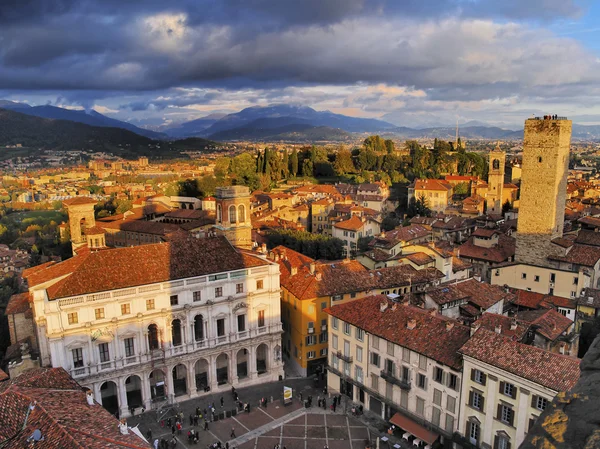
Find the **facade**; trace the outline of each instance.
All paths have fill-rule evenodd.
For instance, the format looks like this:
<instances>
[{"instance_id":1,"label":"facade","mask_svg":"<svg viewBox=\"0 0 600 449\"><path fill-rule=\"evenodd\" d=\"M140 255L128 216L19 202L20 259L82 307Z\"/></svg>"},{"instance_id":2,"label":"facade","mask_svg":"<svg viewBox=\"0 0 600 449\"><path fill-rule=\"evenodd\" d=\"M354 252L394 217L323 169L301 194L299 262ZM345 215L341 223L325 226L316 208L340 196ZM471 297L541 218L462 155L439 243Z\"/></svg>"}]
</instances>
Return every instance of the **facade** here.
<instances>
[{"instance_id":1,"label":"facade","mask_svg":"<svg viewBox=\"0 0 600 449\"><path fill-rule=\"evenodd\" d=\"M83 253L58 264L48 264L30 269L24 275L28 282L42 366L61 367L68 371L80 384L92 390L95 398L109 410L127 417L131 407L157 408L162 404L195 397L207 391L216 391L277 380L282 375L279 270L278 265L256 255L235 250L223 237L200 239L186 237L165 243Z\"/></svg>"},{"instance_id":2,"label":"facade","mask_svg":"<svg viewBox=\"0 0 600 449\"><path fill-rule=\"evenodd\" d=\"M488 191L486 196L487 206L487 213L500 214L502 210L503 197L504 175L505 160L506 156L504 152L498 146L490 152L489 157L488 187Z\"/></svg>"},{"instance_id":3,"label":"facade","mask_svg":"<svg viewBox=\"0 0 600 449\"><path fill-rule=\"evenodd\" d=\"M479 329L460 350L463 357L463 378L460 410L461 422L459 426L460 431L468 442L477 447L490 447L507 449L516 448L523 442L526 434L557 393L567 391L575 385L579 377L579 359L549 352L516 342L512 338L484 329Z\"/></svg>"},{"instance_id":4,"label":"facade","mask_svg":"<svg viewBox=\"0 0 600 449\"><path fill-rule=\"evenodd\" d=\"M516 245L516 260L521 263L548 266L547 258L551 255L560 253L558 247L552 243L553 239L562 237L563 231L568 167L572 122L562 118L555 120L529 119L525 121L523 160L520 203Z\"/></svg>"},{"instance_id":5,"label":"facade","mask_svg":"<svg viewBox=\"0 0 600 449\"><path fill-rule=\"evenodd\" d=\"M345 243L344 250L347 254L354 254L358 249L358 242L360 238L373 236L380 233L380 223L372 218L366 217L360 217L353 215L348 219L337 223L333 225L332 237L341 239Z\"/></svg>"},{"instance_id":6,"label":"facade","mask_svg":"<svg viewBox=\"0 0 600 449\"><path fill-rule=\"evenodd\" d=\"M413 306L397 303L379 294L325 309L329 316L329 332L330 348L328 386L330 390L346 395L354 401L363 404L368 409L393 423L397 420L408 420L434 439L440 434L444 440L450 440L459 427L460 390L462 382L461 361L457 351L469 338L469 328L456 322Z\"/></svg>"},{"instance_id":7,"label":"facade","mask_svg":"<svg viewBox=\"0 0 600 449\"><path fill-rule=\"evenodd\" d=\"M434 179L417 179L408 189L408 199L409 205L411 199L425 198L427 205L432 211L439 212L443 212L450 203L452 198L453 190L453 186L444 180Z\"/></svg>"},{"instance_id":8,"label":"facade","mask_svg":"<svg viewBox=\"0 0 600 449\"><path fill-rule=\"evenodd\" d=\"M85 229L88 228L92 228L96 225L94 213L94 205L98 202L88 197L77 197L75 198L63 201L63 204L67 209L69 216L69 222L70 238L72 243L73 251L75 251L86 244Z\"/></svg>"},{"instance_id":9,"label":"facade","mask_svg":"<svg viewBox=\"0 0 600 449\"><path fill-rule=\"evenodd\" d=\"M250 193L248 188L244 186L231 186L229 187L218 187L216 190L216 220L215 229L219 235L223 235L235 246L248 249L252 248L252 229L250 213Z\"/></svg>"}]
</instances>

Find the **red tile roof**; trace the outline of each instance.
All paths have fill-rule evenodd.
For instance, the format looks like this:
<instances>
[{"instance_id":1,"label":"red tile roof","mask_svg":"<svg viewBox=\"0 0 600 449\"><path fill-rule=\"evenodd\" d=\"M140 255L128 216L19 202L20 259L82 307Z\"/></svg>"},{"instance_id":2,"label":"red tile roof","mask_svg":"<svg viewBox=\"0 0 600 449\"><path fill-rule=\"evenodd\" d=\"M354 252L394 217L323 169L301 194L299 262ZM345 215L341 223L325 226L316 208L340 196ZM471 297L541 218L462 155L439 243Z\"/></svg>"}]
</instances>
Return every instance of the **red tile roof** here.
<instances>
[{"instance_id":1,"label":"red tile roof","mask_svg":"<svg viewBox=\"0 0 600 449\"><path fill-rule=\"evenodd\" d=\"M516 342L510 338L485 329L479 329L459 351L464 355L479 360L558 392L569 390L574 386L579 378L580 371L579 367L580 361L576 358L554 353L535 347Z\"/></svg>"},{"instance_id":2,"label":"red tile roof","mask_svg":"<svg viewBox=\"0 0 600 449\"><path fill-rule=\"evenodd\" d=\"M596 217L587 216L579 219L578 222L583 224L597 228L600 228L600 218Z\"/></svg>"},{"instance_id":3,"label":"red tile roof","mask_svg":"<svg viewBox=\"0 0 600 449\"><path fill-rule=\"evenodd\" d=\"M453 186L447 182L443 180L433 179L417 179L414 183L414 190L422 190L443 191L448 192L452 190Z\"/></svg>"},{"instance_id":4,"label":"red tile roof","mask_svg":"<svg viewBox=\"0 0 600 449\"><path fill-rule=\"evenodd\" d=\"M600 308L600 290L591 288L587 288L583 290L581 295L577 301L578 305L590 307L595 308Z\"/></svg>"},{"instance_id":5,"label":"red tile roof","mask_svg":"<svg viewBox=\"0 0 600 449\"><path fill-rule=\"evenodd\" d=\"M584 266L593 267L597 264L600 259L600 247L584 245L576 243L567 251L566 256L549 256L549 258Z\"/></svg>"},{"instance_id":6,"label":"red tile roof","mask_svg":"<svg viewBox=\"0 0 600 449\"><path fill-rule=\"evenodd\" d=\"M429 290L428 294L436 303L441 304L460 299L464 299L481 309L486 310L502 300L509 300L514 294L505 292L502 286L488 284L483 282L479 282L473 279L450 284L445 284L433 290Z\"/></svg>"},{"instance_id":7,"label":"red tile roof","mask_svg":"<svg viewBox=\"0 0 600 449\"><path fill-rule=\"evenodd\" d=\"M473 323L473 327L480 327L494 332L498 329L500 329L502 334L515 340L520 341L524 336L528 329L528 326L519 323L515 320L513 321L510 317L503 315L491 313L484 313Z\"/></svg>"},{"instance_id":8,"label":"red tile roof","mask_svg":"<svg viewBox=\"0 0 600 449\"><path fill-rule=\"evenodd\" d=\"M500 234L500 231L496 229L482 228L480 227L475 230L472 234L473 236L480 237L487 237L487 238L491 237L496 234Z\"/></svg>"},{"instance_id":9,"label":"red tile roof","mask_svg":"<svg viewBox=\"0 0 600 449\"><path fill-rule=\"evenodd\" d=\"M20 313L24 313L30 310L30 294L31 293L27 292L16 294L11 296L5 310L5 315L10 315Z\"/></svg>"},{"instance_id":10,"label":"red tile roof","mask_svg":"<svg viewBox=\"0 0 600 449\"><path fill-rule=\"evenodd\" d=\"M106 232L103 228L98 226L93 226L95 227L86 228L85 227L84 232L86 236L97 235L105 234Z\"/></svg>"},{"instance_id":11,"label":"red tile roof","mask_svg":"<svg viewBox=\"0 0 600 449\"><path fill-rule=\"evenodd\" d=\"M516 240L512 237L500 234L498 244L490 248L487 248L475 245L473 237L470 237L467 242L461 245L458 250L458 255L462 258L466 258L484 261L494 263L499 263L507 261L515 255L515 244Z\"/></svg>"},{"instance_id":12,"label":"red tile roof","mask_svg":"<svg viewBox=\"0 0 600 449\"><path fill-rule=\"evenodd\" d=\"M50 267L36 275L37 284L61 276L67 276L49 287L47 292L50 299L93 293L179 279L264 265L269 263L259 257L240 253L223 237L216 237L201 239L185 236L165 243L123 248L119 248L79 255Z\"/></svg>"},{"instance_id":13,"label":"red tile roof","mask_svg":"<svg viewBox=\"0 0 600 449\"><path fill-rule=\"evenodd\" d=\"M29 370L13 380L0 383L0 440L4 443L2 447L8 449L20 449L32 446L26 441L38 428L44 438L43 442L36 443L34 447L63 449L78 448L100 449L115 448L150 448L150 445L131 432L127 435L122 435L118 429L118 421L97 402L93 406L87 405L86 394L78 384L61 368ZM28 411L32 404L35 404L32 410Z\"/></svg>"},{"instance_id":14,"label":"red tile roof","mask_svg":"<svg viewBox=\"0 0 600 449\"><path fill-rule=\"evenodd\" d=\"M587 245L596 246L600 246L600 232L593 231L589 230L580 230L575 240L576 243Z\"/></svg>"},{"instance_id":15,"label":"red tile roof","mask_svg":"<svg viewBox=\"0 0 600 449\"><path fill-rule=\"evenodd\" d=\"M391 248L401 242L411 242L411 241L424 238L431 234L431 231L427 229L423 226L418 224L413 224L406 226L398 227L392 230L385 232L383 232L375 237L368 245L372 247Z\"/></svg>"},{"instance_id":16,"label":"red tile roof","mask_svg":"<svg viewBox=\"0 0 600 449\"><path fill-rule=\"evenodd\" d=\"M412 350L453 368L459 370L461 366L461 360L457 350L469 339L470 329L466 326L440 315L432 315L427 311L413 306L394 303L385 296L381 295L376 295L331 307L324 310L329 314L341 320L363 329L367 332ZM408 329L407 324L409 320L415 320L416 324L415 329ZM382 312L380 308L383 303L388 307ZM447 329L447 323L452 327Z\"/></svg>"},{"instance_id":17,"label":"red tile roof","mask_svg":"<svg viewBox=\"0 0 600 449\"><path fill-rule=\"evenodd\" d=\"M540 310L524 311L516 314L516 318L519 323L527 323L532 326L536 327L536 332L551 341L554 341L564 333L567 332L573 323L573 321L560 313L552 309L542 309Z\"/></svg>"},{"instance_id":18,"label":"red tile roof","mask_svg":"<svg viewBox=\"0 0 600 449\"><path fill-rule=\"evenodd\" d=\"M408 260L419 266L428 264L436 261L435 260L435 259L423 252L419 252L415 253L409 254L405 256Z\"/></svg>"},{"instance_id":19,"label":"red tile roof","mask_svg":"<svg viewBox=\"0 0 600 449\"><path fill-rule=\"evenodd\" d=\"M345 230L357 231L363 227L365 223L361 219L354 214L350 219L336 223L334 227Z\"/></svg>"},{"instance_id":20,"label":"red tile roof","mask_svg":"<svg viewBox=\"0 0 600 449\"><path fill-rule=\"evenodd\" d=\"M130 232L158 235L163 236L169 233L177 231L180 227L175 224L141 220L124 220L126 221L97 222L97 226L98 226L104 229L109 229Z\"/></svg>"},{"instance_id":21,"label":"red tile roof","mask_svg":"<svg viewBox=\"0 0 600 449\"><path fill-rule=\"evenodd\" d=\"M68 206L78 205L89 204L95 204L99 202L89 197L79 196L81 197L77 197L69 199L63 201L63 205Z\"/></svg>"}]
</instances>

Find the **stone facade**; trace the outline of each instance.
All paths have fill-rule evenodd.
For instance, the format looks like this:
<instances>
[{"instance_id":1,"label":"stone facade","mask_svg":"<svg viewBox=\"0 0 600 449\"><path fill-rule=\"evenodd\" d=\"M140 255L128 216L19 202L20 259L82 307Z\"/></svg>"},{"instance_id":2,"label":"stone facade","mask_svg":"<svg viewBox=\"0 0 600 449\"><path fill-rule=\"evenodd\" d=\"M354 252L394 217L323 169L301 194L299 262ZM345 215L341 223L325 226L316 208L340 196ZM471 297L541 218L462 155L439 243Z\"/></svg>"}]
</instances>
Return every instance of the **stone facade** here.
<instances>
[{"instance_id":1,"label":"stone facade","mask_svg":"<svg viewBox=\"0 0 600 449\"><path fill-rule=\"evenodd\" d=\"M252 237L251 232L252 228L250 214L250 193L248 188L244 186L232 186L230 187L218 187L216 193L216 208L217 214L215 227L218 234L223 235L235 246L247 249L252 249Z\"/></svg>"},{"instance_id":2,"label":"stone facade","mask_svg":"<svg viewBox=\"0 0 600 449\"><path fill-rule=\"evenodd\" d=\"M97 203L90 198L76 198L64 201L63 204L67 209L69 219L70 237L73 249L74 250L88 244L85 235L85 229L95 227L94 205Z\"/></svg>"},{"instance_id":3,"label":"stone facade","mask_svg":"<svg viewBox=\"0 0 600 449\"><path fill-rule=\"evenodd\" d=\"M518 226L516 240L516 258L517 262L548 266L547 257L556 253L559 248L550 241L562 236L563 230L569 153L572 124L571 120L528 119L525 123L522 179Z\"/></svg>"},{"instance_id":4,"label":"stone facade","mask_svg":"<svg viewBox=\"0 0 600 449\"><path fill-rule=\"evenodd\" d=\"M488 189L486 197L487 205L487 212L490 213L497 214L501 213L502 207L504 176L505 159L506 157L505 153L497 146L489 155Z\"/></svg>"}]
</instances>

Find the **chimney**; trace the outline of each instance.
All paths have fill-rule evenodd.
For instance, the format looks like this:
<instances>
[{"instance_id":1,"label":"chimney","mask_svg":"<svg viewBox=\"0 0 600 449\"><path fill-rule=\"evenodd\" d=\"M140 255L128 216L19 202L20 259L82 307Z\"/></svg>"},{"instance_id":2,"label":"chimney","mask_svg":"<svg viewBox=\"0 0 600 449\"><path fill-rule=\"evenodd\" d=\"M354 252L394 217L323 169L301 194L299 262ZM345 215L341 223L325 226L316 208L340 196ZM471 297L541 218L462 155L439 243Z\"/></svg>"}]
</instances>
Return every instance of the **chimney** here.
<instances>
[{"instance_id":1,"label":"chimney","mask_svg":"<svg viewBox=\"0 0 600 449\"><path fill-rule=\"evenodd\" d=\"M449 331L454 327L454 323L450 321L447 321L445 324L446 330Z\"/></svg>"},{"instance_id":2,"label":"chimney","mask_svg":"<svg viewBox=\"0 0 600 449\"><path fill-rule=\"evenodd\" d=\"M311 275L315 273L315 270L316 266L314 262L311 262L309 266L309 270Z\"/></svg>"},{"instance_id":3,"label":"chimney","mask_svg":"<svg viewBox=\"0 0 600 449\"><path fill-rule=\"evenodd\" d=\"M496 327L495 325L495 332L499 334L501 334L502 330L502 326L501 325L497 325Z\"/></svg>"},{"instance_id":4,"label":"chimney","mask_svg":"<svg viewBox=\"0 0 600 449\"><path fill-rule=\"evenodd\" d=\"M437 309L435 308L433 308L429 310L429 314L432 316L436 316L437 314Z\"/></svg>"},{"instance_id":5,"label":"chimney","mask_svg":"<svg viewBox=\"0 0 600 449\"><path fill-rule=\"evenodd\" d=\"M315 278L316 276L316 280L318 281L321 281L322 279L322 273L318 272L317 271Z\"/></svg>"},{"instance_id":6,"label":"chimney","mask_svg":"<svg viewBox=\"0 0 600 449\"><path fill-rule=\"evenodd\" d=\"M516 330L517 326L517 322L514 318L513 320L512 318L510 326L510 330L512 331Z\"/></svg>"},{"instance_id":7,"label":"chimney","mask_svg":"<svg viewBox=\"0 0 600 449\"><path fill-rule=\"evenodd\" d=\"M416 320L414 319L409 319L407 322L407 329L412 330L416 328Z\"/></svg>"},{"instance_id":8,"label":"chimney","mask_svg":"<svg viewBox=\"0 0 600 449\"><path fill-rule=\"evenodd\" d=\"M391 308L392 311L396 311L397 307L397 303L394 303Z\"/></svg>"},{"instance_id":9,"label":"chimney","mask_svg":"<svg viewBox=\"0 0 600 449\"><path fill-rule=\"evenodd\" d=\"M388 304L387 302L384 302L380 303L380 312L382 312L382 313L388 308Z\"/></svg>"},{"instance_id":10,"label":"chimney","mask_svg":"<svg viewBox=\"0 0 600 449\"><path fill-rule=\"evenodd\" d=\"M380 233L380 237L383 238L385 238L386 234L385 235L385 231L383 231Z\"/></svg>"},{"instance_id":11,"label":"chimney","mask_svg":"<svg viewBox=\"0 0 600 449\"><path fill-rule=\"evenodd\" d=\"M475 323L472 324L470 331L470 336L473 336L477 331L480 327L480 323L475 322Z\"/></svg>"}]
</instances>

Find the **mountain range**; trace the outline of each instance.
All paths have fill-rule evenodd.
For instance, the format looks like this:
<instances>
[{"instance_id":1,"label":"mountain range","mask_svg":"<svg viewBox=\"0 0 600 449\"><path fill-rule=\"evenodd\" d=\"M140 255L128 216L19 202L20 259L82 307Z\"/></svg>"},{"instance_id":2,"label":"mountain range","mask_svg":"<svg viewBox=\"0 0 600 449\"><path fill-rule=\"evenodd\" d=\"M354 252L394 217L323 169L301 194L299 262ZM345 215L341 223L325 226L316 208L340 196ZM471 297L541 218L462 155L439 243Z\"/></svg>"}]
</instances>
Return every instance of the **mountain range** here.
<instances>
[{"instance_id":1,"label":"mountain range","mask_svg":"<svg viewBox=\"0 0 600 449\"><path fill-rule=\"evenodd\" d=\"M348 142L361 140L365 134L379 134L388 138L404 139L435 138L454 140L456 130L454 126L439 126L419 129L394 125L385 121L374 119L351 117L326 111L317 111L309 107L283 104L250 107L231 114L213 114L197 119L160 128L156 131L139 127L127 122L108 117L96 111L71 110L53 106L32 106L0 99L0 108L6 109L35 117L76 122L97 127L120 128L154 140L172 140L193 137L209 139L213 141L265 141L290 142L333 141ZM460 137L468 139L510 140L520 140L523 136L523 130L512 130L491 126L479 121L470 121L460 126ZM573 139L600 140L600 126L589 126L573 124Z\"/></svg>"}]
</instances>

